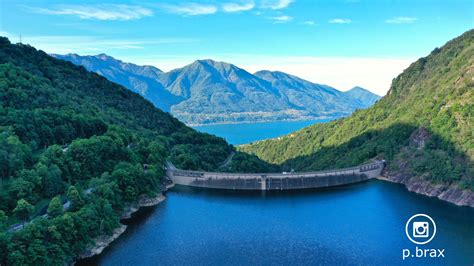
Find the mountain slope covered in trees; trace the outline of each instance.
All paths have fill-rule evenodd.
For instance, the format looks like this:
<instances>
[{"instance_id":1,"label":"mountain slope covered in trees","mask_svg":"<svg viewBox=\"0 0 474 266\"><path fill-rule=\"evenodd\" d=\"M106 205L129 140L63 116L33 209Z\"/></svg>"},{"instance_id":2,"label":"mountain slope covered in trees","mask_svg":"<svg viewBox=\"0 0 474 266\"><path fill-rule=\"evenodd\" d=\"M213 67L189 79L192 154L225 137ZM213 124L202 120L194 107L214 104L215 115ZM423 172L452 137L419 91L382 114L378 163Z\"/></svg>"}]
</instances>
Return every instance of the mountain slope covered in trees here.
<instances>
[{"instance_id":1,"label":"mountain slope covered in trees","mask_svg":"<svg viewBox=\"0 0 474 266\"><path fill-rule=\"evenodd\" d=\"M162 86L158 79L163 73L160 69L152 66L141 66L130 63L123 62L105 54L101 54L94 56L80 56L76 54L70 54L66 55L53 55L54 57L72 62L77 65L84 66L87 70L98 73L111 81L119 84L143 96L162 110L169 111L171 106L181 101L180 97L173 95Z\"/></svg>"},{"instance_id":2,"label":"mountain slope covered in trees","mask_svg":"<svg viewBox=\"0 0 474 266\"><path fill-rule=\"evenodd\" d=\"M357 165L373 158L387 159L388 165L386 176L395 181L411 185L413 190L424 190L423 185L416 189L414 184L436 184L438 191L421 191L434 196L447 197L448 190L457 188L470 190L468 204L474 205L472 194L474 187L474 58L474 30L470 30L459 37L449 42L441 48L436 48L430 55L415 62L400 75L394 79L389 93L370 108L354 112L351 116L328 123L314 125L282 137L241 146L241 150L254 154L269 162L281 164L286 168L293 168L297 170L313 170Z\"/></svg>"},{"instance_id":3,"label":"mountain slope covered in trees","mask_svg":"<svg viewBox=\"0 0 474 266\"><path fill-rule=\"evenodd\" d=\"M167 159L180 168L211 170L217 169L235 149L221 138L197 132L157 108L137 94L100 76L72 63L56 59L27 45L19 44L13 45L6 38L0 37L0 265L59 265L69 262L93 243L96 237L111 234L119 225L119 218L125 206L136 201L143 195L152 196L160 192L164 172L163 165ZM230 165L230 170L268 171L271 166L250 155L238 153Z\"/></svg>"},{"instance_id":4,"label":"mountain slope covered in trees","mask_svg":"<svg viewBox=\"0 0 474 266\"><path fill-rule=\"evenodd\" d=\"M363 97L359 94L341 92L329 86L316 84L282 72L261 71L252 74L232 64L210 60L198 60L184 67L164 73L157 69L149 66L142 67L132 64L123 62L103 54L94 56L81 56L74 54L52 56L70 61L102 75L111 81L116 82L142 95L163 110L169 112L182 121L191 124L201 124L235 122L275 121L284 120L311 119L321 117L330 117L334 118L348 115L356 109L365 108L373 104L373 97L380 98L375 94L365 91L369 96Z\"/></svg>"}]
</instances>

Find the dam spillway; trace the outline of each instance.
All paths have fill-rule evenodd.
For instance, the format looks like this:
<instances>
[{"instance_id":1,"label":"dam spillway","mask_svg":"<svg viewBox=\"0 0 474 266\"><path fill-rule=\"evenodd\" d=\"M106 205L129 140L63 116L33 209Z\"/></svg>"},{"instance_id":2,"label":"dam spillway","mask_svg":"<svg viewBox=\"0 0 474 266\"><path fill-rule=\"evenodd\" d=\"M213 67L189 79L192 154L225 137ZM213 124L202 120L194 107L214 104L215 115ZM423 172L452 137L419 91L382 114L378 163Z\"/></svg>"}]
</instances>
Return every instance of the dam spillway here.
<instances>
[{"instance_id":1,"label":"dam spillway","mask_svg":"<svg viewBox=\"0 0 474 266\"><path fill-rule=\"evenodd\" d=\"M196 187L220 189L243 190L290 190L299 189L320 188L344 185L355 183L363 181L380 176L385 164L384 160L348 168L311 172L272 173L238 173L212 172L185 170L178 169L168 162L166 169L166 174L175 184Z\"/></svg>"}]
</instances>

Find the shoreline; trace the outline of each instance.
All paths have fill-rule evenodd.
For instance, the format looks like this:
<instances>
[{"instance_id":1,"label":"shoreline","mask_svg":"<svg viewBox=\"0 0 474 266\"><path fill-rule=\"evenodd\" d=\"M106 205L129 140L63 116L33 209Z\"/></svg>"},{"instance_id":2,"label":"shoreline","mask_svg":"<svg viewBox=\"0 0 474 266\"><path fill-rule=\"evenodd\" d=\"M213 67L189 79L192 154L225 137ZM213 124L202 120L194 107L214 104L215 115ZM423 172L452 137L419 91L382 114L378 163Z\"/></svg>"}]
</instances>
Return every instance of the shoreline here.
<instances>
[{"instance_id":1,"label":"shoreline","mask_svg":"<svg viewBox=\"0 0 474 266\"><path fill-rule=\"evenodd\" d=\"M106 247L107 247L127 230L127 225L121 224L118 228L114 229L113 234L109 236L101 236L95 239L95 245L84 252L78 256L72 264L74 265L77 261L95 256L101 254Z\"/></svg>"},{"instance_id":2,"label":"shoreline","mask_svg":"<svg viewBox=\"0 0 474 266\"><path fill-rule=\"evenodd\" d=\"M99 255L111 244L125 232L128 226L124 224L120 223L120 226L114 230L112 235L106 235L98 237L94 240L95 244L85 250L84 252L77 256L71 264L74 265L78 261L84 259L90 258L94 256ZM140 208L144 207L148 207L155 206L159 204L167 198L162 194L175 185L173 184L169 185L166 185L165 189L154 197L149 197L145 195L142 195L137 203L131 204L125 207L120 217L120 222L131 218L133 214L140 210Z\"/></svg>"},{"instance_id":3,"label":"shoreline","mask_svg":"<svg viewBox=\"0 0 474 266\"><path fill-rule=\"evenodd\" d=\"M412 176L403 173L395 172L390 173L386 172L381 176L376 178L380 180L404 185L407 190L414 193L434 198L462 207L469 207L474 208L474 192L467 189L463 189L454 184L436 184L426 180L421 179L420 177Z\"/></svg>"},{"instance_id":4,"label":"shoreline","mask_svg":"<svg viewBox=\"0 0 474 266\"><path fill-rule=\"evenodd\" d=\"M270 120L252 121L248 121L234 122L230 121L226 122L208 123L203 123L205 124L199 123L186 123L185 122L186 126L192 127L211 126L218 125L222 125L249 124L266 123L287 122L296 122L303 121L320 120L331 119L331 121L334 120L345 117L348 117L346 116L329 116L327 117L323 116L321 117L316 117L297 119L276 120Z\"/></svg>"},{"instance_id":5,"label":"shoreline","mask_svg":"<svg viewBox=\"0 0 474 266\"><path fill-rule=\"evenodd\" d=\"M134 204L131 204L125 207L120 217L121 222L123 220L130 219L134 213L138 211L140 208L145 207L155 206L157 205L166 199L166 197L161 193L158 194L158 195L152 198L150 198L146 196L141 196L139 202Z\"/></svg>"}]
</instances>

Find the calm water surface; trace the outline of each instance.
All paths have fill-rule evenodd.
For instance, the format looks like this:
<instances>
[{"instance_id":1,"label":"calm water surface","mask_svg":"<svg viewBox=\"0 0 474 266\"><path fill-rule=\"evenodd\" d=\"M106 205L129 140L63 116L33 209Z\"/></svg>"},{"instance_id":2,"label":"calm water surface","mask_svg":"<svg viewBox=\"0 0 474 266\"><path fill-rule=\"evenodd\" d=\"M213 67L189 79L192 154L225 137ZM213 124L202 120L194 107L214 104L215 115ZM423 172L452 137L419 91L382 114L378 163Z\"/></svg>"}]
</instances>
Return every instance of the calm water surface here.
<instances>
[{"instance_id":1,"label":"calm water surface","mask_svg":"<svg viewBox=\"0 0 474 266\"><path fill-rule=\"evenodd\" d=\"M254 123L242 124L224 124L216 125L196 126L194 128L200 131L216 135L225 138L230 143L235 145L244 144L263 139L279 137L313 124L327 122L332 119L321 119L319 120L293 121L275 122Z\"/></svg>"},{"instance_id":2,"label":"calm water surface","mask_svg":"<svg viewBox=\"0 0 474 266\"><path fill-rule=\"evenodd\" d=\"M133 219L127 221L129 227L126 233L104 251L100 256L80 262L83 264L126 265L277 265L285 264L300 265L328 264L375 265L446 264L451 265L474 265L474 210L466 207L461 207L409 192L403 186L376 180L358 184L328 189L293 192L263 193L248 193L185 188L178 186L167 192L167 200L155 207L141 210ZM402 261L402 248L414 249L415 245L407 240L404 230L405 223L409 217L417 213L426 213L434 219L438 228L436 238L421 248L445 248L445 259L427 260L413 259Z\"/></svg>"}]
</instances>

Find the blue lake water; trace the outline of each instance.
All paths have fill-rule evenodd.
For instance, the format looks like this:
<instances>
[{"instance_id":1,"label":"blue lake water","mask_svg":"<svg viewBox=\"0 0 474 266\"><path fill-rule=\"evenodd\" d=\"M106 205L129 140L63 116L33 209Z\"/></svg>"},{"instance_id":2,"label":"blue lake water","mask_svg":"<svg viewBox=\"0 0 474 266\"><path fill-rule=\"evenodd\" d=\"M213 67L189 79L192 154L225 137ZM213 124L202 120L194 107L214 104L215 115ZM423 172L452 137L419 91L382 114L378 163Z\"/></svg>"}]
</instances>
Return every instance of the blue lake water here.
<instances>
[{"instance_id":1,"label":"blue lake water","mask_svg":"<svg viewBox=\"0 0 474 266\"><path fill-rule=\"evenodd\" d=\"M99 264L106 265L319 265L474 265L474 209L455 205L409 192L403 186L378 180L372 181L329 189L309 190L293 192L245 192L196 189L177 186L166 193L167 199L158 206L140 210L132 219L124 221L129 226L126 232L100 255L90 259L81 261L79 265ZM282 135L320 121L289 122L204 126L197 129L226 138L231 144L239 144ZM405 223L413 214L424 213L430 215L437 223L437 233L432 242L418 247L423 248L445 249L445 258L427 259L410 258L402 261L402 249L410 249L413 253L416 246L408 240L405 234Z\"/></svg>"},{"instance_id":2,"label":"blue lake water","mask_svg":"<svg viewBox=\"0 0 474 266\"><path fill-rule=\"evenodd\" d=\"M216 135L225 138L230 143L236 145L249 143L255 141L269 138L273 138L287 134L313 124L326 122L332 119L321 119L317 120L293 121L273 122L238 124L223 124L199 126L193 127L200 131Z\"/></svg>"},{"instance_id":3,"label":"blue lake water","mask_svg":"<svg viewBox=\"0 0 474 266\"><path fill-rule=\"evenodd\" d=\"M129 229L99 256L82 262L79 264L130 265L313 265L317 264L336 265L424 265L474 265L474 209L456 206L445 202L408 192L403 186L377 180L336 188L293 192L263 193L247 193L175 187L167 193L167 200L155 207L143 209L127 222ZM428 244L418 246L424 248L445 249L445 258L402 260L402 248L415 249L415 245L408 240L405 234L405 222L415 213L426 213L435 220L438 229L435 238Z\"/></svg>"}]
</instances>

